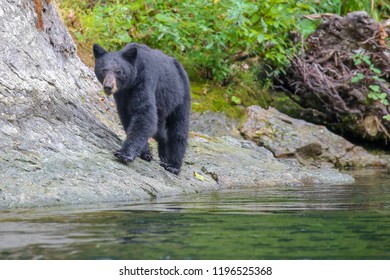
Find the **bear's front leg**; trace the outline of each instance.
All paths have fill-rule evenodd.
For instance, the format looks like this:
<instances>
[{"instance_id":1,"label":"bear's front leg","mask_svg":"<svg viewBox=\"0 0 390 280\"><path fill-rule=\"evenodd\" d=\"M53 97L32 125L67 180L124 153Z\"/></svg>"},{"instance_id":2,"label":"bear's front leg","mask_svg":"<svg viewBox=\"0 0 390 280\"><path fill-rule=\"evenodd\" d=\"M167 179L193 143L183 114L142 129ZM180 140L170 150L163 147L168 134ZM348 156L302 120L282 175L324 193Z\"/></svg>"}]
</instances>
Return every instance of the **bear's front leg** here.
<instances>
[{"instance_id":1,"label":"bear's front leg","mask_svg":"<svg viewBox=\"0 0 390 280\"><path fill-rule=\"evenodd\" d=\"M149 152L148 142L148 138L147 136L146 140L142 140L143 137L135 138L133 134L132 136L127 138L121 149L118 150L114 152L114 156L118 158L122 163L127 164L134 161L137 156L141 157L143 160L150 161L152 160L152 155L150 151Z\"/></svg>"},{"instance_id":2,"label":"bear's front leg","mask_svg":"<svg viewBox=\"0 0 390 280\"><path fill-rule=\"evenodd\" d=\"M144 148L140 155L140 158L144 160L149 162L153 160L153 156L152 152L151 152L149 147L149 143L147 143Z\"/></svg>"},{"instance_id":3,"label":"bear's front leg","mask_svg":"<svg viewBox=\"0 0 390 280\"><path fill-rule=\"evenodd\" d=\"M143 159L148 161L152 161L152 156L149 150L148 139L154 135L157 129L157 114L155 106L147 104L146 106L140 106L136 108L134 107L130 108L132 113L131 116L131 121L129 125L126 130L127 137L123 145L120 150L116 151L114 154L120 161L126 164L134 161L137 156L139 156ZM141 102L137 103L142 105Z\"/></svg>"},{"instance_id":4,"label":"bear's front leg","mask_svg":"<svg viewBox=\"0 0 390 280\"><path fill-rule=\"evenodd\" d=\"M133 161L137 155L134 153L129 153L121 149L114 152L114 156L119 159L122 163L127 164Z\"/></svg>"}]
</instances>

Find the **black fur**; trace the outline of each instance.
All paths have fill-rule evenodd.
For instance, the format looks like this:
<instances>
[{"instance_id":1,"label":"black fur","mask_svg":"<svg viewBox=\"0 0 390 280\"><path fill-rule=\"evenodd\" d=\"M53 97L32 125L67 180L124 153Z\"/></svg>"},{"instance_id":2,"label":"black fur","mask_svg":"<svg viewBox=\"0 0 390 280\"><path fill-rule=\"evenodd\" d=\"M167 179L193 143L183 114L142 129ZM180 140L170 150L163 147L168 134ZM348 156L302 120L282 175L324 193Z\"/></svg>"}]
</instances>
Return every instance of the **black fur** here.
<instances>
[{"instance_id":1,"label":"black fur","mask_svg":"<svg viewBox=\"0 0 390 280\"><path fill-rule=\"evenodd\" d=\"M181 168L187 145L189 125L190 101L190 86L188 76L180 63L175 59L166 55L162 52L140 44L130 43L122 50L115 52L108 52L95 43L93 48L95 59L95 73L98 79L102 84L107 94L113 93L117 106L118 113L127 137L120 150L114 153L119 160L125 163L132 162L137 156L148 161L152 161L152 155L149 150L148 139L153 136L158 143L158 151L162 166L171 173L179 174Z\"/></svg>"}]
</instances>

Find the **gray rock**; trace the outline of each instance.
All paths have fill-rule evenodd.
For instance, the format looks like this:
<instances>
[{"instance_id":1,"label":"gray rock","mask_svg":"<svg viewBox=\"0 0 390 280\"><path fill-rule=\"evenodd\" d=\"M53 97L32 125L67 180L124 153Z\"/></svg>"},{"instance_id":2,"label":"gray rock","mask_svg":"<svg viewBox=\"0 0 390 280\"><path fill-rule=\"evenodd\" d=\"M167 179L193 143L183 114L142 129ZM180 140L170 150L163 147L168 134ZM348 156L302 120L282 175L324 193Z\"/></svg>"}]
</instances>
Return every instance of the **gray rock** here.
<instances>
[{"instance_id":1,"label":"gray rock","mask_svg":"<svg viewBox=\"0 0 390 280\"><path fill-rule=\"evenodd\" d=\"M121 201L131 201L178 194L214 191L223 188L256 187L279 185L332 184L342 184L351 183L355 180L351 176L340 173L334 169L328 168L323 169L302 167L295 160L282 160L274 158L267 149L254 149L248 146L245 140L240 141L230 137L218 138L212 138L200 135L193 135L190 142L190 146L182 172L179 176L172 175L159 166L157 161L147 163L139 159L129 165L125 165L115 160L110 150L96 148L93 152L87 151L69 152L65 154L52 151L32 153L27 155L23 158L19 155L1 167L0 183L0 208L31 207L52 205L81 204ZM152 145L155 154L156 150L154 141Z\"/></svg>"},{"instance_id":2,"label":"gray rock","mask_svg":"<svg viewBox=\"0 0 390 280\"><path fill-rule=\"evenodd\" d=\"M296 157L300 163L307 165L320 165L327 164L338 167L356 167L379 166L386 166L386 161L374 155L370 154L361 147L354 145L343 138L331 132L325 127L312 124L302 120L292 118L280 112L273 108L267 110L257 106L251 106L247 108L246 116L239 129L246 139L249 139L273 152L274 155L279 158L285 158Z\"/></svg>"},{"instance_id":3,"label":"gray rock","mask_svg":"<svg viewBox=\"0 0 390 280\"><path fill-rule=\"evenodd\" d=\"M221 137L222 136L231 136L237 138L242 138L238 129L238 121L235 120L228 117L223 113L211 112L212 111L201 112L203 113L195 112L191 114L190 125L190 129L211 136Z\"/></svg>"}]
</instances>

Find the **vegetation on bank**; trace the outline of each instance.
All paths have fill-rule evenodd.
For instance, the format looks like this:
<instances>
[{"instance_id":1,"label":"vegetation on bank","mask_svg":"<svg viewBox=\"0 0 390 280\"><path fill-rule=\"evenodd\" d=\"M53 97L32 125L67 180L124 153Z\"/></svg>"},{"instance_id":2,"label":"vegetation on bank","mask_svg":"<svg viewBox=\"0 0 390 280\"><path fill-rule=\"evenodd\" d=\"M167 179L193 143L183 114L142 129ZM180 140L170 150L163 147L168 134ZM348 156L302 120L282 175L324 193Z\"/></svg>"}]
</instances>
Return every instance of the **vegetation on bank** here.
<instances>
[{"instance_id":1,"label":"vegetation on bank","mask_svg":"<svg viewBox=\"0 0 390 280\"><path fill-rule=\"evenodd\" d=\"M366 10L375 18L384 18L389 15L390 5L386 0L335 0L331 1L303 0L299 1L287 0L255 1L247 0L201 0L197 1L187 0L180 1L164 0L89 0L81 1L61 0L59 4L62 15L79 46L79 54L88 65L92 66L91 47L93 43L98 43L110 50L116 50L131 42L144 43L154 48L158 48L180 60L188 71L193 85L194 110L199 111L205 110L224 111L231 116L238 116L243 105L257 104L264 107L274 102L283 104L285 97L277 98L272 97L263 89L269 86L271 76L283 73L292 55L300 51L302 39L315 30L317 26L317 22L307 18L303 15L323 13L334 13L342 15L355 10Z\"/></svg>"}]
</instances>

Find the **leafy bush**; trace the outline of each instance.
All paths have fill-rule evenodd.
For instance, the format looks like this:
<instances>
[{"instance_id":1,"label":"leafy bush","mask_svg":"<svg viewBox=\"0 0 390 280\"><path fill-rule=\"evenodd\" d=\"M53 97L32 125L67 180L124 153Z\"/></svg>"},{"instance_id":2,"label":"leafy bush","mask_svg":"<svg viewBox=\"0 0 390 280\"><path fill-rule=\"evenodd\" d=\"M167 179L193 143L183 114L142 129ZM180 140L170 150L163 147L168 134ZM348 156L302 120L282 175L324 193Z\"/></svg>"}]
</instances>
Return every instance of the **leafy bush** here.
<instances>
[{"instance_id":1,"label":"leafy bush","mask_svg":"<svg viewBox=\"0 0 390 280\"><path fill-rule=\"evenodd\" d=\"M69 27L79 43L89 52L93 43L98 43L111 50L119 49L129 42L140 42L161 50L179 59L184 65L193 80L205 78L226 84L238 83L259 78L266 82L270 75L282 73L289 62L289 57L300 50L301 37L309 35L316 27L317 22L301 17L305 14L328 12L342 14L355 10L365 9L378 18L386 16L390 8L386 0L336 0L320 1L302 0L298 1L284 0L257 1L253 0L184 0L180 1L164 0L90 0L82 1L60 0L60 7Z\"/></svg>"},{"instance_id":2,"label":"leafy bush","mask_svg":"<svg viewBox=\"0 0 390 280\"><path fill-rule=\"evenodd\" d=\"M65 16L72 31L80 42L89 45L95 42L101 44L111 50L116 50L133 41L147 44L152 47L158 48L182 61L193 78L207 78L220 82L227 81L233 77L239 72L257 69L241 62L249 57L256 62L261 60L268 64L272 71L282 71L288 60L288 56L293 53L297 45L294 34L303 29L308 33L316 27L312 24L301 24L301 14L315 11L304 1L281 0L261 1L239 0L193 0L173 1L133 0L79 1L63 0L60 5L65 15L72 15L71 19Z\"/></svg>"}]
</instances>

